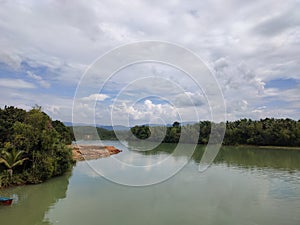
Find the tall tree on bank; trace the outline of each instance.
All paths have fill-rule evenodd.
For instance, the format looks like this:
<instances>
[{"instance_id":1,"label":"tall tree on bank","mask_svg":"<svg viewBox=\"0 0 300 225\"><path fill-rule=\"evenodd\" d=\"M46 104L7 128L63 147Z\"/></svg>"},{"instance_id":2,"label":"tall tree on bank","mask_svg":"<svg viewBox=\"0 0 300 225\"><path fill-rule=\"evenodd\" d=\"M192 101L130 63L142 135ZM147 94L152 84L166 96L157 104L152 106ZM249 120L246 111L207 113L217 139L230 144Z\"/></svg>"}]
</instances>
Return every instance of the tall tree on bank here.
<instances>
[{"instance_id":1,"label":"tall tree on bank","mask_svg":"<svg viewBox=\"0 0 300 225\"><path fill-rule=\"evenodd\" d=\"M17 168L13 172L16 172L21 179L26 183L39 183L52 177L60 175L67 171L73 163L71 149L65 146L71 142L71 131L59 121L52 121L50 117L42 111L40 107L35 107L27 112L13 107L5 107L4 109L0 109L0 134L6 133L6 135L1 137L0 148L4 149L2 156L0 167L0 174L7 168L12 173L12 169ZM4 146L11 146L11 149L8 149ZM14 113L18 113L17 117Z\"/></svg>"}]
</instances>

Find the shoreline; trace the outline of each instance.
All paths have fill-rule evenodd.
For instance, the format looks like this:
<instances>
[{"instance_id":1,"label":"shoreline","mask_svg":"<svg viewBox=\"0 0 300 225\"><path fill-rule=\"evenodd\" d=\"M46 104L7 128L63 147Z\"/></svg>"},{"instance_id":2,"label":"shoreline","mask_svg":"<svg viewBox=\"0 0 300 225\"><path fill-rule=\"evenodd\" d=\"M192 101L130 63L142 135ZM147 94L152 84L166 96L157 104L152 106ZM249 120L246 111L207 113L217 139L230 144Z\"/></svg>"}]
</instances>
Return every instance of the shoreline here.
<instances>
[{"instance_id":1,"label":"shoreline","mask_svg":"<svg viewBox=\"0 0 300 225\"><path fill-rule=\"evenodd\" d=\"M298 151L300 150L300 146L270 146L254 145L226 145L222 144L222 147L250 147L262 149L277 150L291 150Z\"/></svg>"},{"instance_id":2,"label":"shoreline","mask_svg":"<svg viewBox=\"0 0 300 225\"><path fill-rule=\"evenodd\" d=\"M112 155L122 152L122 151L118 149L113 146L104 146L86 145L70 145L70 147L72 150L72 154L73 160L78 161L91 160L108 157Z\"/></svg>"},{"instance_id":3,"label":"shoreline","mask_svg":"<svg viewBox=\"0 0 300 225\"><path fill-rule=\"evenodd\" d=\"M258 146L259 148L264 149L272 149L276 150L274 149L283 150L300 150L300 146Z\"/></svg>"},{"instance_id":4,"label":"shoreline","mask_svg":"<svg viewBox=\"0 0 300 225\"><path fill-rule=\"evenodd\" d=\"M250 145L244 144L230 145L224 144L222 143L221 147L243 147L263 149L276 150L287 150L296 151L300 151L300 146L277 146L265 145L267 146L259 145ZM178 143L172 142L163 142L159 144L172 144L176 145ZM195 146L202 146L204 147L208 145L206 144L198 144ZM148 141L151 143L155 143L157 142ZM182 143L185 144L192 144L190 143Z\"/></svg>"}]
</instances>

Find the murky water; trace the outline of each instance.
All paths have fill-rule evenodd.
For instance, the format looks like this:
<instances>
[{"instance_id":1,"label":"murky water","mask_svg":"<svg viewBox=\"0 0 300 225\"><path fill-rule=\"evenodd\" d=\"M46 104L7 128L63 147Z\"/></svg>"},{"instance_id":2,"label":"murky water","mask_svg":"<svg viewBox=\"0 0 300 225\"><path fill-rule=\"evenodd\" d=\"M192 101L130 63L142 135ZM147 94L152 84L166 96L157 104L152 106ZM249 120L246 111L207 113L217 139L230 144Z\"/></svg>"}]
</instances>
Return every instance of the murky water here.
<instances>
[{"instance_id":1,"label":"murky water","mask_svg":"<svg viewBox=\"0 0 300 225\"><path fill-rule=\"evenodd\" d=\"M121 167L116 167L115 161L137 165L147 165L161 159L168 158L169 167L166 163L160 168L161 173L187 160L186 154L171 154L174 148L173 144L163 144L159 150L150 152L133 152L115 142L105 144L116 145L123 149L123 152L110 158L100 159L88 162L79 162L72 171L64 176L55 178L45 183L39 185L18 187L0 191L0 195L10 196L14 198L14 204L8 207L0 206L0 225L31 225L42 224L81 225L115 224L130 225L151 224L156 225L163 224L178 225L187 224L254 225L258 224L267 225L300 225L300 151L270 149L266 150L250 147L224 147L219 153L213 165L203 173L198 173L198 168L203 149L199 148L184 168L166 181L144 187L131 187L114 183L99 175L100 172L117 180L126 180L126 172L129 177L127 181L131 182L135 178L153 181L153 172L146 166L142 167L137 171L125 170Z\"/></svg>"}]
</instances>

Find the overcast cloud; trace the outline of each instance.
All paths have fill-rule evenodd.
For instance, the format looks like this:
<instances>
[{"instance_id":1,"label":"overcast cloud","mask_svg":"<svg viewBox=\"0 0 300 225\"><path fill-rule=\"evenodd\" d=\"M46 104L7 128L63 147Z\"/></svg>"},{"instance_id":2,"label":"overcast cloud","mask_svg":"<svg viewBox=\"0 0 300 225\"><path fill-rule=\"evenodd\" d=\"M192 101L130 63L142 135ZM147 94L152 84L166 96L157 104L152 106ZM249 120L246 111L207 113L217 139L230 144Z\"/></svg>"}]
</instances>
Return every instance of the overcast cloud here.
<instances>
[{"instance_id":1,"label":"overcast cloud","mask_svg":"<svg viewBox=\"0 0 300 225\"><path fill-rule=\"evenodd\" d=\"M269 117L289 117L295 119L300 119L300 9L300 0L279 1L275 0L247 1L236 0L178 1L120 1L110 0L36 1L32 0L16 1L1 0L0 8L0 106L13 105L28 109L37 103L56 120L71 121L72 104L77 85L83 73L93 61L113 48L136 41L151 40L165 41L177 44L193 51L207 64L214 73L223 93L227 110L227 119L232 120L247 117L254 119ZM173 81L169 86L166 82L156 83L135 83L125 89L122 104L117 105L115 112L119 124L127 124L128 118L139 123L153 121L157 118L169 118L168 123L177 118L179 112L187 114L191 112L190 107L196 107L200 119L210 119L209 108L205 95L183 72L167 66L154 63L136 66L115 74L99 94L99 87L103 82L100 74L96 74L95 79L87 81L87 88L95 92L82 97L82 110L92 110L96 101L97 123L110 124L110 111L119 92L128 85L128 80L134 81L141 78L151 76ZM137 102L141 93L158 96L162 99L141 99ZM83 111L80 117L82 122L88 121ZM190 98L194 105L185 100L183 95ZM87 104L93 100L94 104Z\"/></svg>"}]
</instances>

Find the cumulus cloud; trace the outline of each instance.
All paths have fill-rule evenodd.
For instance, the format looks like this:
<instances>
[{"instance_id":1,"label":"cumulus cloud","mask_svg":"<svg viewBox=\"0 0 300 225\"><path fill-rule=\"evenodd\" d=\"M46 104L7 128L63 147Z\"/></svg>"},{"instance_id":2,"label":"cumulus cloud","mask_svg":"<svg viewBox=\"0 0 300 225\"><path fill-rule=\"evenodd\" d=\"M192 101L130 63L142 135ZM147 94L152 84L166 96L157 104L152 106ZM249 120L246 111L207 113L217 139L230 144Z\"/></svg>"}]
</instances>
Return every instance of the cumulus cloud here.
<instances>
[{"instance_id":1,"label":"cumulus cloud","mask_svg":"<svg viewBox=\"0 0 300 225\"><path fill-rule=\"evenodd\" d=\"M173 106L169 104L159 104L161 103L156 104L151 101L148 99L140 103L134 105L123 102L119 104L111 105L112 113L112 118L114 118L114 122L125 123L133 125L135 124L156 123L168 123L169 121L173 121L178 120L178 110Z\"/></svg>"},{"instance_id":2,"label":"cumulus cloud","mask_svg":"<svg viewBox=\"0 0 300 225\"><path fill-rule=\"evenodd\" d=\"M181 93L176 96L174 102L177 107L198 107L203 105L206 104L206 100L204 95L199 93L194 93L190 92L186 91L188 92Z\"/></svg>"},{"instance_id":3,"label":"cumulus cloud","mask_svg":"<svg viewBox=\"0 0 300 225\"><path fill-rule=\"evenodd\" d=\"M225 92L234 90L239 89L251 88L253 94L255 93L256 95L262 93L264 90L264 86L265 84L259 76L253 71L243 62L237 64L224 58L219 58L221 59L216 60L214 70L215 68L215 73L221 84L221 86Z\"/></svg>"},{"instance_id":4,"label":"cumulus cloud","mask_svg":"<svg viewBox=\"0 0 300 225\"><path fill-rule=\"evenodd\" d=\"M72 117L69 113L72 107L72 99L75 87L88 65L112 48L134 41L151 40L159 40L172 42L188 48L200 56L213 70L224 94L230 119L236 119L242 117L257 117L257 110L263 110L263 115L280 115L280 109L283 115L297 118L299 97L298 89L294 88L282 92L271 87L266 88L265 84L271 80L285 78L300 80L300 61L299 57L300 47L299 13L300 5L298 1L288 0L283 4L280 0L244 1L228 0L225 5L219 0L192 1L187 4L179 1L135 1L128 2L91 0L88 4L81 0L74 1L49 1L45 2L31 1L1 1L0 14L0 77L0 86L15 92L3 93L2 105L6 102L22 105L21 99L16 100L16 96L22 96L23 105L28 105L32 97L38 102L44 103L43 96L34 94L35 86L32 82L48 89L50 98L56 99L57 95L65 96L68 90L68 104L61 107L47 107L58 115L64 114L64 118ZM141 82L127 92L128 96L145 96L153 93L166 98L181 106L185 113L189 113L188 102L181 97L188 94L204 118L207 112L200 107L206 108L205 99L193 82L183 78L183 75L171 69L156 69L149 66L143 69L128 71L114 80L106 88L112 96L116 96L120 89L136 79L150 75L172 81L173 85L167 82ZM96 88L104 84L100 74L95 71L95 76L84 83L87 89L95 87L92 93L96 93ZM103 101L109 98L105 95L93 94L82 95L84 101ZM140 119L145 111L135 108L130 108L129 103L125 101L127 110L132 111L132 118L136 114ZM276 114L270 103L283 99L286 103L285 108L278 107ZM159 105L153 106L147 110L159 111ZM149 102L142 106L146 108L152 106ZM268 106L264 109L257 108L263 105ZM104 110L101 115L110 115ZM108 105L101 107L107 111ZM27 90L22 92L16 89ZM147 68L149 73L144 73ZM176 85L183 89L175 88ZM165 106L161 105L162 110Z\"/></svg>"},{"instance_id":5,"label":"cumulus cloud","mask_svg":"<svg viewBox=\"0 0 300 225\"><path fill-rule=\"evenodd\" d=\"M109 98L109 96L105 94L92 94L86 97L81 98L81 100L88 101L103 101L108 98Z\"/></svg>"}]
</instances>

